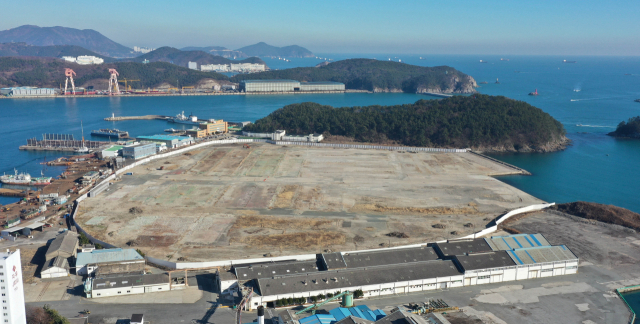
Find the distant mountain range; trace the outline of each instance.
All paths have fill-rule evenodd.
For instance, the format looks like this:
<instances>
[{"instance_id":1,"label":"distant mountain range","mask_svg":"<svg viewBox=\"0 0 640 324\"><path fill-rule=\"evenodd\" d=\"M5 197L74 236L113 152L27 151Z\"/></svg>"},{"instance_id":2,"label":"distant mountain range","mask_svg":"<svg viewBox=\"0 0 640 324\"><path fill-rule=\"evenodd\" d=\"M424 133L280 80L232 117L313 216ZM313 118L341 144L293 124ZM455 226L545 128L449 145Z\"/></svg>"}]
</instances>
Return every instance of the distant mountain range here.
<instances>
[{"instance_id":1,"label":"distant mountain range","mask_svg":"<svg viewBox=\"0 0 640 324\"><path fill-rule=\"evenodd\" d=\"M197 62L199 66L205 64L218 64L241 63L255 63L266 64L264 61L257 57L253 57L242 60L233 60L225 58L221 56L216 56L200 50L189 51L185 51L170 47L162 47L153 51L134 58L121 60L141 63L145 60L152 62L166 62L175 64L179 66L187 67L189 62Z\"/></svg>"},{"instance_id":2,"label":"distant mountain range","mask_svg":"<svg viewBox=\"0 0 640 324\"><path fill-rule=\"evenodd\" d=\"M201 51L206 52L213 55L220 56L227 58L244 58L249 56L243 52L231 50L224 47L218 46L209 46L207 47L189 47L181 48L182 51Z\"/></svg>"},{"instance_id":3,"label":"distant mountain range","mask_svg":"<svg viewBox=\"0 0 640 324\"><path fill-rule=\"evenodd\" d=\"M0 43L14 43L23 42L30 45L40 46L61 45L76 45L97 53L115 58L130 57L134 56L132 49L115 42L98 32L90 29L81 30L73 28L62 27L58 26L54 27L40 27L32 25L26 25L0 32Z\"/></svg>"},{"instance_id":4,"label":"distant mountain range","mask_svg":"<svg viewBox=\"0 0 640 324\"><path fill-rule=\"evenodd\" d=\"M15 56L38 57L54 57L59 58L63 56L71 56L75 57L83 55L95 56L103 58L107 62L115 61L115 59L105 56L75 45L62 45L40 46L28 45L25 43L0 43L0 56Z\"/></svg>"},{"instance_id":5,"label":"distant mountain range","mask_svg":"<svg viewBox=\"0 0 640 324\"><path fill-rule=\"evenodd\" d=\"M294 45L282 47L278 47L266 44L267 43L262 42L256 44L244 47L237 50L246 54L249 56L259 56L263 57L267 56L286 57L314 57L315 55L310 51L300 46Z\"/></svg>"}]
</instances>

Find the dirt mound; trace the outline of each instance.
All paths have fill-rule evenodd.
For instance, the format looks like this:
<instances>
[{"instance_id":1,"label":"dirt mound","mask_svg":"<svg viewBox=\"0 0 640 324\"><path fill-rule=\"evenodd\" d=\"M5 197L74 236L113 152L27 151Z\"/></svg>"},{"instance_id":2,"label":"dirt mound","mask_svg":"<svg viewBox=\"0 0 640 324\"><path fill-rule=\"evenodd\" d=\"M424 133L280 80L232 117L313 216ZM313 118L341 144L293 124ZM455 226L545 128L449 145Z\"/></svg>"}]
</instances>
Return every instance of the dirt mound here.
<instances>
[{"instance_id":1,"label":"dirt mound","mask_svg":"<svg viewBox=\"0 0 640 324\"><path fill-rule=\"evenodd\" d=\"M550 207L553 209L572 215L588 219L596 220L602 222L619 225L640 231L640 214L631 211L627 209L611 205L607 205L595 203L578 201L570 203L560 204Z\"/></svg>"},{"instance_id":2,"label":"dirt mound","mask_svg":"<svg viewBox=\"0 0 640 324\"><path fill-rule=\"evenodd\" d=\"M329 232L319 231L321 232L283 234L253 236L244 238L244 243L254 247L259 246L278 246L290 248L291 247L296 247L301 249L308 248L311 246L326 246L340 244L344 244L346 238L344 234L337 232Z\"/></svg>"}]
</instances>

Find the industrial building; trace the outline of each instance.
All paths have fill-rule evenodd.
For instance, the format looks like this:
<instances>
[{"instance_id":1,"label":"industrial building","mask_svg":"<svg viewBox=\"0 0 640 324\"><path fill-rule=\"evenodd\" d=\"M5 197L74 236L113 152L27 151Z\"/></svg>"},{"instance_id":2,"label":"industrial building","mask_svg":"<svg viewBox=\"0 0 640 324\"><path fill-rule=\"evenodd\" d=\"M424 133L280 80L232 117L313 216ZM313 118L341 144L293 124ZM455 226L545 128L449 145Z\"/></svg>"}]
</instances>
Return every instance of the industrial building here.
<instances>
[{"instance_id":1,"label":"industrial building","mask_svg":"<svg viewBox=\"0 0 640 324\"><path fill-rule=\"evenodd\" d=\"M294 80L281 79L281 80L276 79L274 80L246 80L240 81L240 91L245 92L283 92L306 91L345 91L345 84L337 82L301 82Z\"/></svg>"},{"instance_id":2,"label":"industrial building","mask_svg":"<svg viewBox=\"0 0 640 324\"><path fill-rule=\"evenodd\" d=\"M67 258L61 257L56 257L46 261L40 273L40 277L44 279L45 278L53 278L64 277L69 276L69 266Z\"/></svg>"},{"instance_id":3,"label":"industrial building","mask_svg":"<svg viewBox=\"0 0 640 324\"><path fill-rule=\"evenodd\" d=\"M137 160L157 153L156 143L135 143L135 144L124 146L122 149L122 153L123 157L132 159Z\"/></svg>"},{"instance_id":4,"label":"industrial building","mask_svg":"<svg viewBox=\"0 0 640 324\"><path fill-rule=\"evenodd\" d=\"M208 135L218 134L223 133L227 133L228 131L228 122L225 121L221 119L215 120L216 119L211 119L207 122L199 124L200 129L205 129Z\"/></svg>"},{"instance_id":5,"label":"industrial building","mask_svg":"<svg viewBox=\"0 0 640 324\"><path fill-rule=\"evenodd\" d=\"M104 159L115 158L119 153L122 149L124 147L121 145L114 145L110 147L101 151L100 154L102 159Z\"/></svg>"},{"instance_id":6,"label":"industrial building","mask_svg":"<svg viewBox=\"0 0 640 324\"><path fill-rule=\"evenodd\" d=\"M0 323L17 324L26 324L25 302L24 297L23 282L21 266L20 250L16 250L12 252L8 250L5 252L0 252L0 279L0 283L2 294L1 298L3 310L0 313Z\"/></svg>"},{"instance_id":7,"label":"industrial building","mask_svg":"<svg viewBox=\"0 0 640 324\"><path fill-rule=\"evenodd\" d=\"M270 265L273 269L260 265L238 267L233 271L218 274L222 294L241 290L250 280L250 286L256 287L250 305L257 306L285 298L309 297L341 291L362 290L365 297L414 292L544 277L577 273L578 259L565 245L553 246L540 234L519 234L475 239L467 239L428 244L405 248L368 251L324 253L306 264L319 264L321 269L299 266L306 261L286 262Z\"/></svg>"},{"instance_id":8,"label":"industrial building","mask_svg":"<svg viewBox=\"0 0 640 324\"><path fill-rule=\"evenodd\" d=\"M74 62L80 65L85 65L100 64L104 63L104 59L94 56L89 56L86 55L82 56L75 57L69 56L63 56L62 59L68 62Z\"/></svg>"},{"instance_id":9,"label":"industrial building","mask_svg":"<svg viewBox=\"0 0 640 324\"><path fill-rule=\"evenodd\" d=\"M141 136L137 137L137 140L142 141L156 142L165 143L167 148L175 148L188 145L195 143L192 137L184 136L158 135L153 135L151 136Z\"/></svg>"},{"instance_id":10,"label":"industrial building","mask_svg":"<svg viewBox=\"0 0 640 324\"><path fill-rule=\"evenodd\" d=\"M88 278L84 283L84 291L87 298L96 298L146 293L164 291L170 291L171 287L169 275L165 273L160 274L117 276L97 278Z\"/></svg>"},{"instance_id":11,"label":"industrial building","mask_svg":"<svg viewBox=\"0 0 640 324\"><path fill-rule=\"evenodd\" d=\"M66 231L56 236L56 237L51 243L48 248L45 254L45 259L48 261L54 258L60 257L66 259L72 257L76 257L79 244L78 238L76 233L70 231Z\"/></svg>"},{"instance_id":12,"label":"industrial building","mask_svg":"<svg viewBox=\"0 0 640 324\"><path fill-rule=\"evenodd\" d=\"M239 72L243 73L252 72L259 72L267 70L265 64L253 63L238 63L236 64L232 63L230 64L215 64L201 65L200 70L203 71L228 72Z\"/></svg>"},{"instance_id":13,"label":"industrial building","mask_svg":"<svg viewBox=\"0 0 640 324\"><path fill-rule=\"evenodd\" d=\"M300 91L345 91L345 84L338 82L332 82L327 81L323 82L300 82Z\"/></svg>"},{"instance_id":14,"label":"industrial building","mask_svg":"<svg viewBox=\"0 0 640 324\"><path fill-rule=\"evenodd\" d=\"M197 62L193 62L189 61L188 64L188 68L190 69L197 70Z\"/></svg>"},{"instance_id":15,"label":"industrial building","mask_svg":"<svg viewBox=\"0 0 640 324\"><path fill-rule=\"evenodd\" d=\"M286 135L286 130L277 130L273 133L256 133L243 131L243 136L262 138L268 138L275 141L286 141L309 142L321 142L325 137L321 134L297 135Z\"/></svg>"},{"instance_id":16,"label":"industrial building","mask_svg":"<svg viewBox=\"0 0 640 324\"><path fill-rule=\"evenodd\" d=\"M91 252L82 252L77 254L76 267L76 273L79 275L89 275L95 273L93 272L100 268L100 274L123 273L143 273L146 260L137 252L133 249L127 249L118 248L114 249L109 249L95 250Z\"/></svg>"},{"instance_id":17,"label":"industrial building","mask_svg":"<svg viewBox=\"0 0 640 324\"><path fill-rule=\"evenodd\" d=\"M12 87L8 88L4 88L0 89L0 95L12 97L28 97L49 96L53 96L57 94L58 90L51 88L24 87Z\"/></svg>"},{"instance_id":18,"label":"industrial building","mask_svg":"<svg viewBox=\"0 0 640 324\"><path fill-rule=\"evenodd\" d=\"M194 128L193 129L189 129L185 131L186 134L194 138L203 138L207 136L208 135L206 129Z\"/></svg>"}]
</instances>

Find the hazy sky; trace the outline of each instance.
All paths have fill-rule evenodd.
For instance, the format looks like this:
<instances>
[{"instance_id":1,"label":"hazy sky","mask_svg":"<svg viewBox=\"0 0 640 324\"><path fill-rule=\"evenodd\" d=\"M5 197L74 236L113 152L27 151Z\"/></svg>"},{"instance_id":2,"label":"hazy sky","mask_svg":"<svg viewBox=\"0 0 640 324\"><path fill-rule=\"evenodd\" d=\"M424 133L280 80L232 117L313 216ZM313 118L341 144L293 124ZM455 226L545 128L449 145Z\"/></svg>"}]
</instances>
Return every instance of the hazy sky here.
<instances>
[{"instance_id":1,"label":"hazy sky","mask_svg":"<svg viewBox=\"0 0 640 324\"><path fill-rule=\"evenodd\" d=\"M0 21L0 31L27 24L42 26L60 26L96 30L115 41L127 46L223 46L234 49L261 41L278 46L298 44L318 53L396 53L419 54L527 54L640 55L640 0L590 1L557 0L549 1L440 0L407 1L373 0L361 1L345 0L303 1L224 1L190 0L180 1L154 0L64 1L23 0L11 5L10 14L4 12ZM0 2L7 9L7 0Z\"/></svg>"}]
</instances>

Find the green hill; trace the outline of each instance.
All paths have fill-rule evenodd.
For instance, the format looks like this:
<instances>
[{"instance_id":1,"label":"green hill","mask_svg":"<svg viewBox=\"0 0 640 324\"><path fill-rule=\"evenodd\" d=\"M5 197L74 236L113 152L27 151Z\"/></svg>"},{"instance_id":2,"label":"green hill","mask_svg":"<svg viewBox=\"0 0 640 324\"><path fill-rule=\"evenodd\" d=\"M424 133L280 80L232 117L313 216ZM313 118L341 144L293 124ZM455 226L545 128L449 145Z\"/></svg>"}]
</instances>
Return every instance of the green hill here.
<instances>
[{"instance_id":1,"label":"green hill","mask_svg":"<svg viewBox=\"0 0 640 324\"><path fill-rule=\"evenodd\" d=\"M290 57L314 57L315 55L310 51L303 47L296 45L287 46L283 47L278 47L267 44L262 42L256 44L243 47L236 50L243 53L249 56L267 56Z\"/></svg>"},{"instance_id":2,"label":"green hill","mask_svg":"<svg viewBox=\"0 0 640 324\"><path fill-rule=\"evenodd\" d=\"M440 100L422 100L406 105L335 108L314 103L305 103L288 105L244 128L247 132L272 132L277 129L283 129L292 134L322 133L326 135L335 135L344 136L360 142L385 143L393 142L411 146L438 147L472 148L484 151L517 151L526 152L537 151L541 152L562 149L568 143L563 125L543 111L524 102L510 99L501 96L473 95L468 97L458 96Z\"/></svg>"},{"instance_id":3,"label":"green hill","mask_svg":"<svg viewBox=\"0 0 640 324\"><path fill-rule=\"evenodd\" d=\"M619 124L614 132L607 133L608 135L617 137L640 138L640 116L630 118L627 122L623 121Z\"/></svg>"},{"instance_id":4,"label":"green hill","mask_svg":"<svg viewBox=\"0 0 640 324\"><path fill-rule=\"evenodd\" d=\"M166 62L175 64L179 66L186 67L188 66L188 62L197 62L199 66L205 64L219 64L242 63L255 63L266 64L264 61L257 57L252 57L242 60L233 60L225 58L221 56L216 56L200 50L188 51L184 51L170 47L163 47L134 58L121 60L123 61L136 62L141 63L145 60L149 60L151 62Z\"/></svg>"},{"instance_id":5,"label":"green hill","mask_svg":"<svg viewBox=\"0 0 640 324\"><path fill-rule=\"evenodd\" d=\"M368 59L349 59L331 63L320 67L305 67L237 75L230 79L234 82L251 79L290 79L309 82L316 81L332 81L345 83L346 89L363 90L378 92L398 92L421 93L429 92L436 93L474 93L477 86L473 78L448 66L430 67L422 67L403 63Z\"/></svg>"},{"instance_id":6,"label":"green hill","mask_svg":"<svg viewBox=\"0 0 640 324\"><path fill-rule=\"evenodd\" d=\"M194 86L203 79L228 80L227 76L211 72L200 72L168 63L160 62L146 64L131 62L117 62L98 65L80 65L51 58L26 58L0 57L0 86L18 86L57 87L65 81L64 68L72 68L76 73L75 82L77 86L88 86L106 83L109 77L108 68L114 68L120 73L120 79L141 80L133 86L152 87L157 87L164 83L176 86L176 81L181 86ZM106 88L101 86L96 89Z\"/></svg>"},{"instance_id":7,"label":"green hill","mask_svg":"<svg viewBox=\"0 0 640 324\"><path fill-rule=\"evenodd\" d=\"M79 46L71 45L62 45L40 46L29 45L25 43L0 43L0 56L16 56L39 57L52 57L59 58L63 56L71 56L75 57L83 55L95 56L102 58L107 62L114 61L115 59L95 53L95 52L88 50Z\"/></svg>"}]
</instances>

